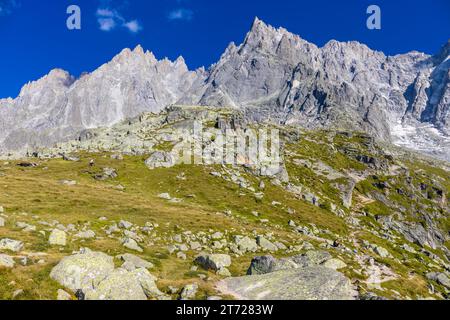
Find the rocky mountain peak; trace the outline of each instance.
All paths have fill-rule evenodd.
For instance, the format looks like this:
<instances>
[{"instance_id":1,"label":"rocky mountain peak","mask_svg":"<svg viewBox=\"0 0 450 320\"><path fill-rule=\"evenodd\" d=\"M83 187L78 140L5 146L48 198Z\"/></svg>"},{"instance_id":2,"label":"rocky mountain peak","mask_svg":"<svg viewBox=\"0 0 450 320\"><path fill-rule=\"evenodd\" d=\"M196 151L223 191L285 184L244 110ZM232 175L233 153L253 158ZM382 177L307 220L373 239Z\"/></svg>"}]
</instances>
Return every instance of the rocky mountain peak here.
<instances>
[{"instance_id":1,"label":"rocky mountain peak","mask_svg":"<svg viewBox=\"0 0 450 320\"><path fill-rule=\"evenodd\" d=\"M283 124L288 123L308 128L344 128L367 132L379 138L390 140L394 135L410 141L412 131L403 126L426 123L437 128L440 133L449 133L450 115L449 54L450 42L446 43L440 52L434 57L415 52L389 57L356 41L344 42L332 40L320 48L283 28L275 28L256 17L242 44L230 43L218 62L212 65L207 71L202 68L191 72L182 56L173 61L166 58L157 60L154 54L139 45L132 49L126 48L110 61L91 73L76 80L65 71L56 69L40 80L27 84L13 103L3 100L2 105L13 106L6 111L0 112L0 131L8 144L8 148L16 148L26 143L29 136L36 135L36 128L46 128L45 136L41 140L52 143L81 129L112 125L126 118L133 117L143 112L157 112L174 103L180 104L225 107L236 107L245 110L249 118ZM440 137L425 138L426 143L434 144ZM7 125L6 119L16 119L14 126ZM19 130L21 139L14 138ZM36 110L40 110L40 115L36 116Z\"/></svg>"},{"instance_id":2,"label":"rocky mountain peak","mask_svg":"<svg viewBox=\"0 0 450 320\"><path fill-rule=\"evenodd\" d=\"M441 49L434 57L435 63L438 64L442 63L448 60L449 60L450 54L450 39L449 39L446 44L444 44L441 48Z\"/></svg>"}]
</instances>

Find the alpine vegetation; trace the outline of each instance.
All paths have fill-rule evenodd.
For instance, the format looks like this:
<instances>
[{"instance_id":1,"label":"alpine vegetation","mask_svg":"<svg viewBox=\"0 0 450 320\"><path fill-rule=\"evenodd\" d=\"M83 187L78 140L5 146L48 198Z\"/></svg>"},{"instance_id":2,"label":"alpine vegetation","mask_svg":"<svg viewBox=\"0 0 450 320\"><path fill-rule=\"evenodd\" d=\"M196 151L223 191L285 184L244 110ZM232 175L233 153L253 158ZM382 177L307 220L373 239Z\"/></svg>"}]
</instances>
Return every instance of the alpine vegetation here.
<instances>
[{"instance_id":1,"label":"alpine vegetation","mask_svg":"<svg viewBox=\"0 0 450 320\"><path fill-rule=\"evenodd\" d=\"M450 162L450 41L432 56L416 51L389 57L358 42L330 41L321 48L282 28L275 29L256 18L242 45L230 44L217 62L207 69L189 70L183 58L157 60L153 54L139 46L132 50L126 49L93 72L76 78L60 68L24 86L17 98L0 99L0 284L0 299L117 300L198 300L243 299L262 300L449 299L450 285ZM189 309L187 305L177 311L181 314L210 314L210 308Z\"/></svg>"}]
</instances>

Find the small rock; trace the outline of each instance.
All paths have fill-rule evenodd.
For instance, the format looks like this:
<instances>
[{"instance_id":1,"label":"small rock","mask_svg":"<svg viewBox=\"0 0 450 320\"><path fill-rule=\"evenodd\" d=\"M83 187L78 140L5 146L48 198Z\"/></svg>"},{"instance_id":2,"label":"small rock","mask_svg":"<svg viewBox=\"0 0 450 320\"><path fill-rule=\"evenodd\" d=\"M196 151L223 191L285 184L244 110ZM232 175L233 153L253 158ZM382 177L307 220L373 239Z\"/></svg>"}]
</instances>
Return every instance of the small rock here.
<instances>
[{"instance_id":1,"label":"small rock","mask_svg":"<svg viewBox=\"0 0 450 320\"><path fill-rule=\"evenodd\" d=\"M127 248L131 250L137 251L139 252L143 252L143 250L137 243L134 239L130 238L124 238L122 242L122 245Z\"/></svg>"},{"instance_id":2,"label":"small rock","mask_svg":"<svg viewBox=\"0 0 450 320\"><path fill-rule=\"evenodd\" d=\"M4 254L0 254L0 267L11 268L13 268L15 264L15 263L12 257L8 255Z\"/></svg>"},{"instance_id":3,"label":"small rock","mask_svg":"<svg viewBox=\"0 0 450 320\"><path fill-rule=\"evenodd\" d=\"M17 252L21 251L24 245L23 246L23 242L6 238L0 240L0 250L7 250L15 252Z\"/></svg>"},{"instance_id":4,"label":"small rock","mask_svg":"<svg viewBox=\"0 0 450 320\"><path fill-rule=\"evenodd\" d=\"M67 301L72 300L72 296L68 293L65 291L61 289L58 289L57 294L57 300L62 301Z\"/></svg>"},{"instance_id":5,"label":"small rock","mask_svg":"<svg viewBox=\"0 0 450 320\"><path fill-rule=\"evenodd\" d=\"M387 249L384 248L380 246L376 246L374 249L375 253L376 253L382 257L383 258L390 256L390 255Z\"/></svg>"},{"instance_id":6,"label":"small rock","mask_svg":"<svg viewBox=\"0 0 450 320\"><path fill-rule=\"evenodd\" d=\"M258 246L255 240L250 238L246 236L244 237L240 236L236 236L234 240L236 245L237 245L239 250L245 253L246 252L256 252L258 248Z\"/></svg>"},{"instance_id":7,"label":"small rock","mask_svg":"<svg viewBox=\"0 0 450 320\"><path fill-rule=\"evenodd\" d=\"M119 255L118 257L120 260L133 265L135 269L144 268L144 269L148 269L153 268L153 264L137 256L132 254L127 253L125 254Z\"/></svg>"},{"instance_id":8,"label":"small rock","mask_svg":"<svg viewBox=\"0 0 450 320\"><path fill-rule=\"evenodd\" d=\"M278 251L278 247L274 244L262 236L258 236L256 240L258 245L263 249L269 251Z\"/></svg>"},{"instance_id":9,"label":"small rock","mask_svg":"<svg viewBox=\"0 0 450 320\"><path fill-rule=\"evenodd\" d=\"M199 242L195 241L194 242L190 242L189 244L191 249L193 250L197 250L201 249L202 245Z\"/></svg>"},{"instance_id":10,"label":"small rock","mask_svg":"<svg viewBox=\"0 0 450 320\"><path fill-rule=\"evenodd\" d=\"M171 197L169 193L162 193L158 195L158 198L166 200L171 200Z\"/></svg>"},{"instance_id":11,"label":"small rock","mask_svg":"<svg viewBox=\"0 0 450 320\"><path fill-rule=\"evenodd\" d=\"M127 221L121 220L118 225L120 227L118 228L126 229L130 229L133 225L132 223Z\"/></svg>"},{"instance_id":12,"label":"small rock","mask_svg":"<svg viewBox=\"0 0 450 320\"><path fill-rule=\"evenodd\" d=\"M197 257L194 262L196 263L202 267L206 270L212 269L213 270L217 271L224 267L227 267L231 265L231 258L229 255L223 254L202 254L198 256Z\"/></svg>"},{"instance_id":13,"label":"small rock","mask_svg":"<svg viewBox=\"0 0 450 320\"><path fill-rule=\"evenodd\" d=\"M178 252L176 256L177 256L177 258L184 260L188 259L187 258L186 254L185 253L180 251L181 252Z\"/></svg>"},{"instance_id":14,"label":"small rock","mask_svg":"<svg viewBox=\"0 0 450 320\"><path fill-rule=\"evenodd\" d=\"M180 296L181 300L187 300L195 298L196 294L198 290L198 285L196 284L188 284L190 285L186 285L182 290Z\"/></svg>"},{"instance_id":15,"label":"small rock","mask_svg":"<svg viewBox=\"0 0 450 320\"><path fill-rule=\"evenodd\" d=\"M92 239L96 237L96 236L95 232L91 230L86 230L88 231L81 231L76 234L75 233L75 237L83 239Z\"/></svg>"},{"instance_id":16,"label":"small rock","mask_svg":"<svg viewBox=\"0 0 450 320\"><path fill-rule=\"evenodd\" d=\"M220 232L215 232L215 233L211 235L211 238L215 240L218 240L223 238L223 234Z\"/></svg>"},{"instance_id":17,"label":"small rock","mask_svg":"<svg viewBox=\"0 0 450 320\"><path fill-rule=\"evenodd\" d=\"M50 235L48 240L50 245L66 246L67 236L66 237L66 232L58 229L53 229L53 230Z\"/></svg>"}]
</instances>

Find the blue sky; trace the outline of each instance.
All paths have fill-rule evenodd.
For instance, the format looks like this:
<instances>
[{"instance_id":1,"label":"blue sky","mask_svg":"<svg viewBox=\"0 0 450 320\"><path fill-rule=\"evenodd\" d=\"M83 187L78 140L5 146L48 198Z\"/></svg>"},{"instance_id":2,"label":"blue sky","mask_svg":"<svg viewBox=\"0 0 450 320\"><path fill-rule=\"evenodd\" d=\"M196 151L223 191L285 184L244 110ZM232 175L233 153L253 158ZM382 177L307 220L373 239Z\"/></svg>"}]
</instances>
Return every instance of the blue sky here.
<instances>
[{"instance_id":1,"label":"blue sky","mask_svg":"<svg viewBox=\"0 0 450 320\"><path fill-rule=\"evenodd\" d=\"M344 41L357 40L365 43L372 48L391 54L403 53L412 50L434 53L450 38L450 0L444 0L385 0L361 0L325 1L279 0L273 1L253 0L40 0L0 0L0 97L16 96L24 83L41 77L54 67L63 68L76 76L85 71L89 72L108 61L124 47L133 47L139 44L152 51L158 58L167 57L174 59L179 55L183 56L190 68L209 65L217 60L230 41L241 43L255 16L275 26L281 26L320 46L332 39ZM366 8L372 4L379 5L382 11L382 30L371 30L366 29ZM81 8L81 30L69 31L66 26L67 7L74 4Z\"/></svg>"}]
</instances>

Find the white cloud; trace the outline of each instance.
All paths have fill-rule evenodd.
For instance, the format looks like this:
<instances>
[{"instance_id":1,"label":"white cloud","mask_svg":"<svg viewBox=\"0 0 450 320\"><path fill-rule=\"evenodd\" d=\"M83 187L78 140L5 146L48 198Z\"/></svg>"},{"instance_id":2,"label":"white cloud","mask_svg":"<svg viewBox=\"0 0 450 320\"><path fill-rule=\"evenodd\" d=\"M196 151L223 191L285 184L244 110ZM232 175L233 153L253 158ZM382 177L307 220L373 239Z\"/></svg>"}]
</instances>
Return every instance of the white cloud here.
<instances>
[{"instance_id":1,"label":"white cloud","mask_svg":"<svg viewBox=\"0 0 450 320\"><path fill-rule=\"evenodd\" d=\"M118 26L121 26L133 33L136 33L143 29L142 25L136 19L128 21L116 10L107 7L103 8L98 8L96 13L99 26L100 30L108 32L114 29Z\"/></svg>"},{"instance_id":2,"label":"white cloud","mask_svg":"<svg viewBox=\"0 0 450 320\"><path fill-rule=\"evenodd\" d=\"M175 20L182 20L189 21L193 19L193 16L194 14L192 10L188 9L179 8L170 12L168 16L168 19L172 21Z\"/></svg>"},{"instance_id":3,"label":"white cloud","mask_svg":"<svg viewBox=\"0 0 450 320\"><path fill-rule=\"evenodd\" d=\"M97 16L108 17L114 17L115 13L111 10L106 8L101 8L97 9L97 13L96 11Z\"/></svg>"},{"instance_id":4,"label":"white cloud","mask_svg":"<svg viewBox=\"0 0 450 320\"><path fill-rule=\"evenodd\" d=\"M100 29L100 30L105 31L109 31L113 30L116 26L114 19L110 18L99 18L98 21Z\"/></svg>"},{"instance_id":5,"label":"white cloud","mask_svg":"<svg viewBox=\"0 0 450 320\"><path fill-rule=\"evenodd\" d=\"M140 24L137 20L133 20L123 24L123 26L127 28L130 32L135 33L140 32L138 31L142 30L142 26Z\"/></svg>"}]
</instances>

